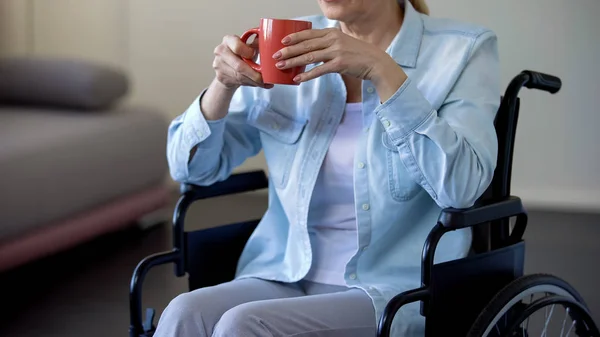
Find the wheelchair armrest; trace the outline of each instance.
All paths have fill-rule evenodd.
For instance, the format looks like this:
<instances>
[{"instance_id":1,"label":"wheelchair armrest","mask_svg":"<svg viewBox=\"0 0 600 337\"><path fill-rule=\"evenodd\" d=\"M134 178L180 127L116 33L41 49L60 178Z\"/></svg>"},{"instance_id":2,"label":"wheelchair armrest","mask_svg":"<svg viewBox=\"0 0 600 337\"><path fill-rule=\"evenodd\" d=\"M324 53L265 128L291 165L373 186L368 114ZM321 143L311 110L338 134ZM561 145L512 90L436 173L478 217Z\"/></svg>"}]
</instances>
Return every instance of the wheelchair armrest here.
<instances>
[{"instance_id":1,"label":"wheelchair armrest","mask_svg":"<svg viewBox=\"0 0 600 337\"><path fill-rule=\"evenodd\" d=\"M247 172L234 174L225 180L213 184L208 186L199 186L191 184L183 184L181 188L182 193L175 207L173 218L173 247L175 251L181 252L185 252L184 225L185 218L188 209L193 202L203 199L253 191L268 187L268 179L263 171L251 171ZM175 276L180 277L185 274L185 262L182 257L175 264Z\"/></svg>"},{"instance_id":2,"label":"wheelchair armrest","mask_svg":"<svg viewBox=\"0 0 600 337\"><path fill-rule=\"evenodd\" d=\"M181 258L181 254L176 251L167 251L148 256L138 263L134 271L130 282L129 295L129 302L130 320L129 333L130 337L138 337L143 335L152 333L154 329L154 324L153 324L155 313L154 309L148 308L145 320L142 317L142 290L144 280L150 269L156 266L171 263L175 263Z\"/></svg>"},{"instance_id":3,"label":"wheelchair armrest","mask_svg":"<svg viewBox=\"0 0 600 337\"><path fill-rule=\"evenodd\" d=\"M213 184L208 186L201 186L190 184L181 184L181 194L188 194L194 200L198 200L222 196L253 191L266 188L268 187L268 181L264 171L256 170L258 171L253 171L234 174L225 180Z\"/></svg>"},{"instance_id":4,"label":"wheelchair armrest","mask_svg":"<svg viewBox=\"0 0 600 337\"><path fill-rule=\"evenodd\" d=\"M173 250L152 255L145 258L136 266L130 284L130 325L129 329L130 337L151 336L154 330L153 320L156 312L152 309L148 309L145 321L142 320L142 285L145 278L150 269L156 266L171 263L175 264L175 276L180 277L186 274L184 220L189 206L195 201L209 198L258 190L268 187L268 181L264 171L253 171L232 175L226 180L207 186L199 186L191 184L181 184L181 196L174 210L173 229Z\"/></svg>"},{"instance_id":5,"label":"wheelchair armrest","mask_svg":"<svg viewBox=\"0 0 600 337\"><path fill-rule=\"evenodd\" d=\"M449 208L442 211L438 220L444 227L452 229L458 229L475 226L484 223L520 215L526 214L520 198L514 196L510 196L506 198L498 200L487 201L480 205L477 205L467 209L457 209Z\"/></svg>"}]
</instances>

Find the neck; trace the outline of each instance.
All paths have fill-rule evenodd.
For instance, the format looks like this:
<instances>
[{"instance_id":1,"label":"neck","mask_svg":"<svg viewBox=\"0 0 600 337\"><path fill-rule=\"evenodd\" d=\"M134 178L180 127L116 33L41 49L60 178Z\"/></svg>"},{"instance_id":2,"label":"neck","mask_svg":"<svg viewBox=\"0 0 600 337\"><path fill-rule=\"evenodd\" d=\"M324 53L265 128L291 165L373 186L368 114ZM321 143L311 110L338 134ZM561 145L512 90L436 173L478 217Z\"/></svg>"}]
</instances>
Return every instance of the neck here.
<instances>
[{"instance_id":1,"label":"neck","mask_svg":"<svg viewBox=\"0 0 600 337\"><path fill-rule=\"evenodd\" d=\"M404 12L398 1L386 1L384 6L381 6L363 14L363 15L351 21L343 22L340 25L343 32L349 35L377 46L385 51L400 29L404 16Z\"/></svg>"}]
</instances>

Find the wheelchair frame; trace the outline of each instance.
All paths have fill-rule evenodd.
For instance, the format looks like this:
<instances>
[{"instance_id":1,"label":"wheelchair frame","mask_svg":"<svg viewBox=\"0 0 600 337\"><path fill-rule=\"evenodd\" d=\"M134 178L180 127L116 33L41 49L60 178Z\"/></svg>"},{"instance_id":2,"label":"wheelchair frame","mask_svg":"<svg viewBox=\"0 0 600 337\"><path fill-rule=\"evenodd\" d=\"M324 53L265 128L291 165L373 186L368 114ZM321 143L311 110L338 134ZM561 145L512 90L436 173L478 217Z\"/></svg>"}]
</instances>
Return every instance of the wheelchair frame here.
<instances>
[{"instance_id":1,"label":"wheelchair frame","mask_svg":"<svg viewBox=\"0 0 600 337\"><path fill-rule=\"evenodd\" d=\"M561 89L561 79L550 75L525 70L512 79L505 92L494 122L498 139L498 161L491 184L473 207L466 209L443 209L438 221L429 234L423 248L421 270L421 287L398 294L387 305L378 325L378 336L389 336L394 317L400 308L408 303L421 302L420 314L425 317L426 336L450 335L455 336L465 335L482 309L494 295L510 282L523 275L524 253L523 235L527 224L527 213L519 197L511 196L510 189L513 153L520 103L518 92L523 87L542 90L554 94ZM130 337L151 337L154 332L154 309L147 309L146 318L142 320L141 300L143 280L150 269L157 265L173 263L175 275L180 278L187 273L190 290L222 283L233 279L238 259L248 238L259 223L260 219L190 232L184 231L184 221L189 205L198 200L268 188L268 180L263 171L232 174L228 179L206 187L185 184L181 186L181 196L175 208L173 219L173 250L147 256L135 267L130 284ZM472 253L463 259L434 264L434 256L437 245L443 235L451 231L472 227L473 233ZM458 300L466 310L456 310L455 304ZM516 216L516 221L511 230L509 219Z\"/></svg>"}]
</instances>

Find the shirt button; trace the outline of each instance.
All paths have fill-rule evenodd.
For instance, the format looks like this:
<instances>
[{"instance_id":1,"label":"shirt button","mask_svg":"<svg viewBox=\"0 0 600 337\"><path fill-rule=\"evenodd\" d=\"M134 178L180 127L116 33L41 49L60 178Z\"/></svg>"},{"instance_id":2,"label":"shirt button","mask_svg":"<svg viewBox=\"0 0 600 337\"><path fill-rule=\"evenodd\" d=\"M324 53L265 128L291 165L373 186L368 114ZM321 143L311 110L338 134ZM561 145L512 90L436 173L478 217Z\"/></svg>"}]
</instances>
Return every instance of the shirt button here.
<instances>
[{"instance_id":1,"label":"shirt button","mask_svg":"<svg viewBox=\"0 0 600 337\"><path fill-rule=\"evenodd\" d=\"M279 129L279 125L277 123L273 123L271 126L272 129L277 130Z\"/></svg>"},{"instance_id":2,"label":"shirt button","mask_svg":"<svg viewBox=\"0 0 600 337\"><path fill-rule=\"evenodd\" d=\"M362 248L362 250L363 252L367 250L368 248L368 246L366 246Z\"/></svg>"},{"instance_id":3,"label":"shirt button","mask_svg":"<svg viewBox=\"0 0 600 337\"><path fill-rule=\"evenodd\" d=\"M362 207L362 209L366 211L370 209L370 205L368 204L363 204Z\"/></svg>"},{"instance_id":4,"label":"shirt button","mask_svg":"<svg viewBox=\"0 0 600 337\"><path fill-rule=\"evenodd\" d=\"M349 275L350 279L355 280L357 277L358 276L354 273L353 273Z\"/></svg>"},{"instance_id":5,"label":"shirt button","mask_svg":"<svg viewBox=\"0 0 600 337\"><path fill-rule=\"evenodd\" d=\"M372 87L368 87L367 90L368 93L373 93L374 92L374 88Z\"/></svg>"},{"instance_id":6,"label":"shirt button","mask_svg":"<svg viewBox=\"0 0 600 337\"><path fill-rule=\"evenodd\" d=\"M366 165L362 162L359 162L358 164L358 168L363 169L365 166Z\"/></svg>"},{"instance_id":7,"label":"shirt button","mask_svg":"<svg viewBox=\"0 0 600 337\"><path fill-rule=\"evenodd\" d=\"M383 123L386 128L391 126L391 122L389 120L385 120Z\"/></svg>"}]
</instances>

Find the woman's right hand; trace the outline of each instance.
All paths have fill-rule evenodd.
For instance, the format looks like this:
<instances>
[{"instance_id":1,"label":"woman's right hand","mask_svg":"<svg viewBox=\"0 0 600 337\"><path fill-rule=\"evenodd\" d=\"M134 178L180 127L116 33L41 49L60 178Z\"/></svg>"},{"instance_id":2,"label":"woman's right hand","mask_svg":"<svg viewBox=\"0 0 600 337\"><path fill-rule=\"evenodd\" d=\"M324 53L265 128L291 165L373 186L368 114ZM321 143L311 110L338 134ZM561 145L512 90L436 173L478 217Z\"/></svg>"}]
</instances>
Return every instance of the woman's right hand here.
<instances>
[{"instance_id":1,"label":"woman's right hand","mask_svg":"<svg viewBox=\"0 0 600 337\"><path fill-rule=\"evenodd\" d=\"M268 89L273 87L273 85L263 83L261 74L250 67L241 57L250 59L254 58L256 51L256 42L251 46L241 41L240 37L233 35L228 35L223 38L222 43L217 46L214 51L215 58L212 64L216 74L216 80L227 89L235 90L241 86L248 86L266 88Z\"/></svg>"}]
</instances>

